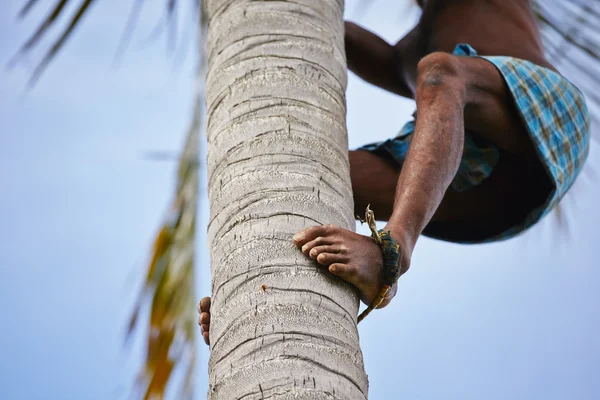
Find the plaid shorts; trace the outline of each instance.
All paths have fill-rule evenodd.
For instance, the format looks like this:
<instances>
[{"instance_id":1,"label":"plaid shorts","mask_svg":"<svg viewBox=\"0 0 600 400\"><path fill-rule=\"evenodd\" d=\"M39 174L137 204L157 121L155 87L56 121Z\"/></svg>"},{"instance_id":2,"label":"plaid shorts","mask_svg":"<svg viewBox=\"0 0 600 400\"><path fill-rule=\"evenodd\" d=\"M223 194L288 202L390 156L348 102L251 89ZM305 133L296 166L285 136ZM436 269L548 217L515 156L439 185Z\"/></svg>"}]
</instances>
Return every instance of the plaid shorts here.
<instances>
[{"instance_id":1,"label":"plaid shorts","mask_svg":"<svg viewBox=\"0 0 600 400\"><path fill-rule=\"evenodd\" d=\"M515 236L533 225L555 207L574 182L582 168L589 151L590 129L590 118L584 97L580 90L559 74L551 70L521 59L503 56L486 56L481 57L494 64L503 76L512 95L520 115L527 129L539 157L554 187L543 205L531 211L523 222L496 236L478 241L478 243L502 240ZM457 172L449 188L456 191L465 191L478 185L490 176L499 159L500 152L493 144L466 133L462 158ZM415 120L406 124L396 138L364 146L360 149L391 156L401 167L404 163L415 128ZM468 44L458 44L452 54L459 56L479 57L476 51Z\"/></svg>"}]
</instances>

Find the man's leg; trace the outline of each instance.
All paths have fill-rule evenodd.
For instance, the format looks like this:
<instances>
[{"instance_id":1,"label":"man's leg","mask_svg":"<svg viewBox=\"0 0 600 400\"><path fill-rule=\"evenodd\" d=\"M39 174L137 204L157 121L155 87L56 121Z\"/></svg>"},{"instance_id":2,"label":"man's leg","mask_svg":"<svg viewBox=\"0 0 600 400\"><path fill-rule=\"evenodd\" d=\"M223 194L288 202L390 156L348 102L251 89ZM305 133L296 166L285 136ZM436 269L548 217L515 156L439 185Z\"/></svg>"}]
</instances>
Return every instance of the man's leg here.
<instances>
[{"instance_id":1,"label":"man's leg","mask_svg":"<svg viewBox=\"0 0 600 400\"><path fill-rule=\"evenodd\" d=\"M363 151L350 151L351 174L356 214L361 216L369 203L380 220L390 219L394 213L409 220L408 226L420 234L425 227L436 236L453 237L454 232L479 230L485 234L508 227L544 200L551 186L544 173L524 126L519 117L503 78L492 64L482 59L458 57L444 53L435 53L423 59L419 65L419 83L417 93L418 123L410 150L402 172L391 160ZM367 304L378 295L380 285L381 252L371 238L332 225L307 228L294 237L294 242L303 252L358 289L362 300ZM502 150L502 155L491 176L475 188L460 193L447 190L456 170L461 155L465 129L473 135L486 139ZM403 273L408 268L414 244L401 243ZM209 298L204 298L199 323L208 330L209 315L208 310ZM380 307L385 306L395 294L394 290ZM410 221L413 212L417 216L416 221ZM425 192L419 196L414 192ZM400 224L399 230L406 228Z\"/></svg>"},{"instance_id":2,"label":"man's leg","mask_svg":"<svg viewBox=\"0 0 600 400\"><path fill-rule=\"evenodd\" d=\"M449 241L469 241L494 236L525 219L527 213L544 202L552 186L541 167L516 159L504 155L491 174L482 184L463 192L447 190L440 204L432 218L423 231L425 235ZM368 204L373 209L378 220L387 222L392 214L394 200L400 169L397 163L387 156L359 150L349 153L354 199L355 215L362 217Z\"/></svg>"},{"instance_id":3,"label":"man's leg","mask_svg":"<svg viewBox=\"0 0 600 400\"><path fill-rule=\"evenodd\" d=\"M473 224L478 219L497 225L506 223L506 215L513 215L528 194L527 180L522 171L523 166L540 165L526 130L517 113L503 78L497 69L488 61L477 58L459 57L444 53L434 53L424 58L419 64L419 77L416 97L418 114L416 128L408 155L397 181L392 212L387 226L401 246L401 271L406 271L417 238L430 221L451 222L456 225ZM370 238L333 226L318 226L305 229L295 237L295 243L306 254L357 288L366 304L378 294L381 259L377 246ZM475 137L486 139L501 150L502 156L491 177L478 187L461 193L446 191L456 172L462 155L465 128ZM385 162L377 162L376 156L356 153L351 158L353 184L358 213L366 203L370 203L380 219L389 209L389 200L381 200L376 185L389 197L391 181L383 178L391 174ZM373 165L380 166L368 173L364 172Z\"/></svg>"},{"instance_id":4,"label":"man's leg","mask_svg":"<svg viewBox=\"0 0 600 400\"><path fill-rule=\"evenodd\" d=\"M394 200L400 172L400 166L389 156L376 154L363 150L349 151L350 168L354 202L355 215L362 217L368 205L375 211L377 219L381 221L388 221L393 211ZM499 186L499 181L504 176L512 175L512 169L505 168L503 162L491 177L481 185L473 189L463 192L458 192L447 190L440 205L431 220L437 222L463 222L479 220L496 211L499 206L495 201L500 193L492 189ZM481 207L482 203L485 207Z\"/></svg>"}]
</instances>

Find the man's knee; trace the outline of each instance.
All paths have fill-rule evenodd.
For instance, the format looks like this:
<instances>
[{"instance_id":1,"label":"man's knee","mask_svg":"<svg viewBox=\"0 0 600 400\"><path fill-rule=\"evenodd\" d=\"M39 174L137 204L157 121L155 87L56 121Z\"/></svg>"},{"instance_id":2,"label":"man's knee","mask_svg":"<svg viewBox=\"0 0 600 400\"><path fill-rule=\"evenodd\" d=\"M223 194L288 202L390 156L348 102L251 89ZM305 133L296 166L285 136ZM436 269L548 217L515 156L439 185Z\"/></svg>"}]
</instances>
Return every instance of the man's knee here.
<instances>
[{"instance_id":1,"label":"man's knee","mask_svg":"<svg viewBox=\"0 0 600 400\"><path fill-rule=\"evenodd\" d=\"M417 94L421 96L429 96L441 92L445 94L452 93L463 94L465 87L461 63L458 57L448 53L440 52L436 52L428 55L419 61L417 68L418 73L417 88Z\"/></svg>"}]
</instances>

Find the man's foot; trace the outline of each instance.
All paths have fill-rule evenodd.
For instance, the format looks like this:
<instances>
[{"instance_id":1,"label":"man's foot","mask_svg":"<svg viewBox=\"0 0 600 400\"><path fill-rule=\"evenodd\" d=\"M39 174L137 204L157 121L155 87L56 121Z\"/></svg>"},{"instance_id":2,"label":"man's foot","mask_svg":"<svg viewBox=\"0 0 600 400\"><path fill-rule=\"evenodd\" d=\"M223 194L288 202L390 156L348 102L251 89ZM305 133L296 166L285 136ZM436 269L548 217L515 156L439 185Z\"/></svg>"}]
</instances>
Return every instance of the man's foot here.
<instances>
[{"instance_id":1,"label":"man's foot","mask_svg":"<svg viewBox=\"0 0 600 400\"><path fill-rule=\"evenodd\" d=\"M315 260L320 264L327 267L330 272L354 286L359 292L361 300L368 305L378 296L382 286L381 280L382 256L381 250L371 237L358 234L333 225L324 225L306 228L294 236L294 244L301 249L304 254ZM202 330L202 335L206 344L210 344L209 336L211 299L205 296L198 305L198 324ZM384 308L395 295L397 290L397 284L392 289L378 308ZM409 268L407 262L401 262L401 274ZM401 259L407 259L406 254L401 248Z\"/></svg>"},{"instance_id":2,"label":"man's foot","mask_svg":"<svg viewBox=\"0 0 600 400\"><path fill-rule=\"evenodd\" d=\"M201 328L204 341L208 346L210 343L209 337L210 317L210 313L211 297L205 297L199 302L198 307L199 316L198 319L198 324Z\"/></svg>"},{"instance_id":3,"label":"man's foot","mask_svg":"<svg viewBox=\"0 0 600 400\"><path fill-rule=\"evenodd\" d=\"M315 260L320 264L328 267L328 271L354 286L359 292L361 300L368 305L377 297L382 287L381 277L382 259L382 253L380 248L371 237L366 236L332 225L324 225L306 228L294 236L294 244L301 249L304 254ZM384 308L396 294L397 284L392 289L378 308Z\"/></svg>"}]
</instances>

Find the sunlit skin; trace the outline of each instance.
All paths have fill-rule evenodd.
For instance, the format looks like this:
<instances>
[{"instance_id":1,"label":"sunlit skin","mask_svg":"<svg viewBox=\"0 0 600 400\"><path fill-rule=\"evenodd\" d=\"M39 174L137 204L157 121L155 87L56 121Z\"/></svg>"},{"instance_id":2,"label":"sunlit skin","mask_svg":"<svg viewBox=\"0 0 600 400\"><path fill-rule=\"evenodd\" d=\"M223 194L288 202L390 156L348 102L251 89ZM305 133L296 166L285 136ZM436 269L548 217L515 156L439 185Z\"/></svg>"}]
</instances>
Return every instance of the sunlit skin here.
<instances>
[{"instance_id":1,"label":"sunlit skin","mask_svg":"<svg viewBox=\"0 0 600 400\"><path fill-rule=\"evenodd\" d=\"M492 64L480 58L458 57L450 54L458 43L469 43L482 55L499 55L516 57L553 69L545 58L530 0L431 0L418 2L424 11L418 25L396 44L392 46L376 35L350 22L346 22L345 40L348 68L365 81L396 94L416 101L418 117L410 150L402 168L390 160L365 151L350 151L349 156L356 215L363 215L369 203L378 220L388 221L385 227L399 244L401 274L409 269L411 256L418 238L423 233L449 240L474 232L483 237L490 237L511 227L545 199L551 187L512 101L503 78ZM371 238L334 226L308 227L294 236L294 245L328 271L354 286L365 304L370 304L380 291L382 258L380 249ZM494 144L501 152L501 157L491 176L475 188L462 192L447 190L457 171L462 153L465 131ZM199 320L205 341L209 342L210 300L204 297L199 306ZM398 291L395 286L379 308L385 307Z\"/></svg>"}]
</instances>

